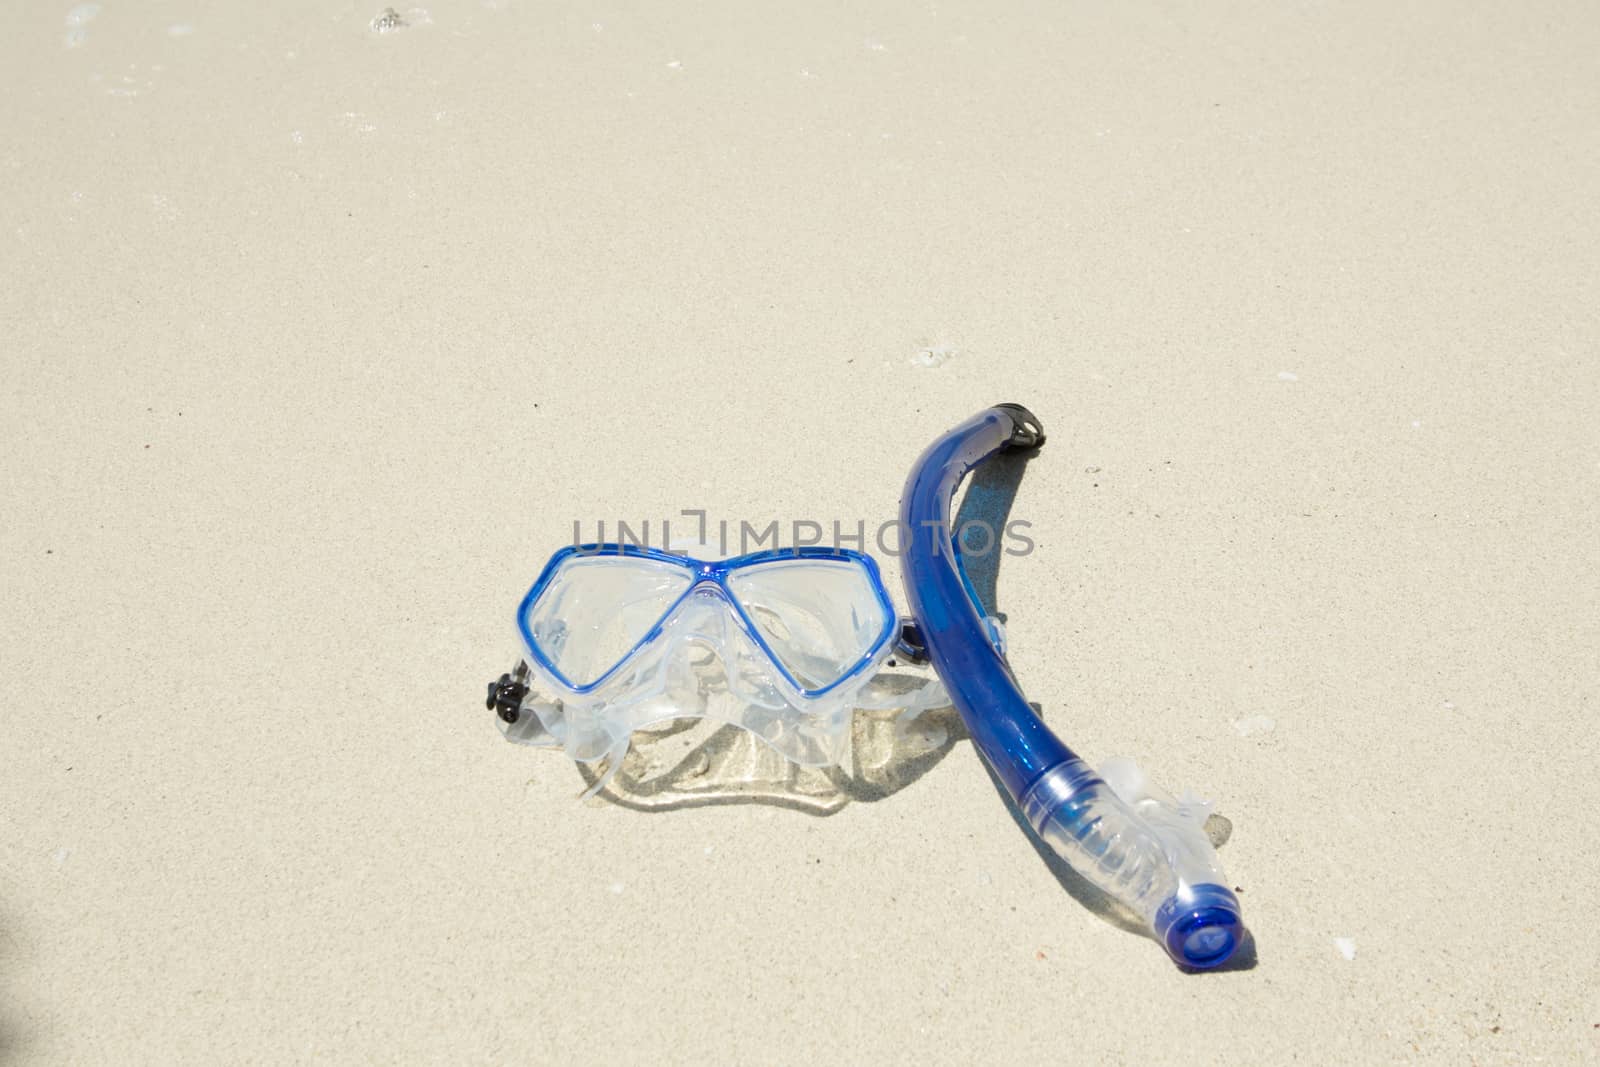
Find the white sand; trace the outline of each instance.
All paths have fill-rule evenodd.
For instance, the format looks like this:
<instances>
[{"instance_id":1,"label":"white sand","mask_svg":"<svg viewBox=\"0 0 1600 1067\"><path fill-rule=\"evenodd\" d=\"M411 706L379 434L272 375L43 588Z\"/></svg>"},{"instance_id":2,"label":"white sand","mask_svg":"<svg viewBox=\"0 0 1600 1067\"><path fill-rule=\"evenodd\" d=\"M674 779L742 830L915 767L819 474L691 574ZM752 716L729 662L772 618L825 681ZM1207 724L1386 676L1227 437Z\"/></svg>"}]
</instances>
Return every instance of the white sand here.
<instances>
[{"instance_id":1,"label":"white sand","mask_svg":"<svg viewBox=\"0 0 1600 1067\"><path fill-rule=\"evenodd\" d=\"M436 4L382 36L368 28L382 4L106 3L93 10L14 4L0 49L0 382L0 1060L47 1063L308 1061L905 1062L1570 1062L1600 1058L1596 712L1600 709L1599 430L1599 18L1593 4L1035 7L1003 16L982 4L792 5ZM651 815L572 800L582 783L570 763L500 741L478 694L516 655L510 613L531 575L580 518L887 519L919 448L979 406L1005 399L1033 406L1053 434L1016 501L1039 546L1000 573L1016 670L1053 725L1091 759L1129 753L1165 783L1214 795L1235 831L1222 853L1260 947L1255 969L1197 979L1072 900L1021 836L965 741L909 788L826 819L755 804Z\"/></svg>"}]
</instances>

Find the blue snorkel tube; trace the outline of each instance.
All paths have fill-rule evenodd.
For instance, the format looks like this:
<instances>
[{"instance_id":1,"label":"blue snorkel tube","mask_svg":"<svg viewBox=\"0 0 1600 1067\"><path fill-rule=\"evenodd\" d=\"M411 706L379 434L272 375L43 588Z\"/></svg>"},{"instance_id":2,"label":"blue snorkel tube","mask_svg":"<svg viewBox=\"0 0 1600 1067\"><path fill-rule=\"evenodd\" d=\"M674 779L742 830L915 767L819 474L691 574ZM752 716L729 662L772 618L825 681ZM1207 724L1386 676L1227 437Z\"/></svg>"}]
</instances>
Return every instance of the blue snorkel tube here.
<instances>
[{"instance_id":1,"label":"blue snorkel tube","mask_svg":"<svg viewBox=\"0 0 1600 1067\"><path fill-rule=\"evenodd\" d=\"M900 514L906 543L903 566L908 598L925 651L978 748L1031 827L1077 873L1139 916L1177 964L1196 969L1217 968L1234 956L1245 935L1238 900L1227 887L1213 847L1192 812L1144 784L1138 773L1117 775L1116 789L1084 762L1049 729L1025 699L963 569L950 524L952 497L966 473L1004 451L1038 448L1045 438L1037 418L1017 404L989 408L939 438L921 456L906 483Z\"/></svg>"}]
</instances>

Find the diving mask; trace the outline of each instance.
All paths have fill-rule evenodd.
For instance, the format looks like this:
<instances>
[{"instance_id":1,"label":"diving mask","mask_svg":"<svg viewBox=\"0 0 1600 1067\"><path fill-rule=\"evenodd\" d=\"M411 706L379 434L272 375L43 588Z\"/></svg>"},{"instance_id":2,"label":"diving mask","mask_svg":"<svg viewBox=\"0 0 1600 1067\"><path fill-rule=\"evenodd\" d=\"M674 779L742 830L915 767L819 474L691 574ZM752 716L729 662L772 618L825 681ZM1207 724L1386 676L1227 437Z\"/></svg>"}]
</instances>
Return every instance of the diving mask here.
<instances>
[{"instance_id":1,"label":"diving mask","mask_svg":"<svg viewBox=\"0 0 1600 1067\"><path fill-rule=\"evenodd\" d=\"M768 550L723 560L704 560L647 547L611 543L568 547L556 552L524 597L516 615L527 658L515 673L490 686L490 703L510 725L531 712L549 739L575 760L619 759L634 731L670 718L705 717L744 727L797 765L818 766L842 762L848 751L852 712L872 703L862 691L896 648L902 628L872 557L856 551L815 546Z\"/></svg>"}]
</instances>

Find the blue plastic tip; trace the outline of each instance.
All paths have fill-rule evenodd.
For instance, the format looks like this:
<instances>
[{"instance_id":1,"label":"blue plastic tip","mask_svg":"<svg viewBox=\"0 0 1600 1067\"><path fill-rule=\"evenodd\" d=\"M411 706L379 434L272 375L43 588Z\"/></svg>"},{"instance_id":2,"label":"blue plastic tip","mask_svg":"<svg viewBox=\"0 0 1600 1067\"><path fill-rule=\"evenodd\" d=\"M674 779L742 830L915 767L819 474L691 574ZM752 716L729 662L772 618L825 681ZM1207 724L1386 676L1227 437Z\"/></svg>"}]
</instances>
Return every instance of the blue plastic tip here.
<instances>
[{"instance_id":1,"label":"blue plastic tip","mask_svg":"<svg viewBox=\"0 0 1600 1067\"><path fill-rule=\"evenodd\" d=\"M1211 969L1222 965L1232 958L1242 942L1244 932L1238 899L1225 887L1214 884L1202 884L1190 887L1163 905L1156 917L1155 928L1170 956L1181 965L1195 969Z\"/></svg>"}]
</instances>

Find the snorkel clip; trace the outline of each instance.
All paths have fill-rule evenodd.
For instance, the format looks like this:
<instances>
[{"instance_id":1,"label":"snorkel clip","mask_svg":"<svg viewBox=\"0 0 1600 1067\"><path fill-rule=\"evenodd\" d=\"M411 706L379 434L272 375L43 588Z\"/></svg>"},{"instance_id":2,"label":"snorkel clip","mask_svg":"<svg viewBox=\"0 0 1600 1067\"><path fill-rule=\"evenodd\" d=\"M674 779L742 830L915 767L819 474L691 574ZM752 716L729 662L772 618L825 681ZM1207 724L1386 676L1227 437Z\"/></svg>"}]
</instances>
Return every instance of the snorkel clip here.
<instances>
[{"instance_id":1,"label":"snorkel clip","mask_svg":"<svg viewBox=\"0 0 1600 1067\"><path fill-rule=\"evenodd\" d=\"M1036 449L1043 446L1047 439L1041 423L1036 416L1023 405L1011 403L1002 403L994 406L1012 417L1013 427L1009 439L1001 445L1000 451L1023 450Z\"/></svg>"}]
</instances>

